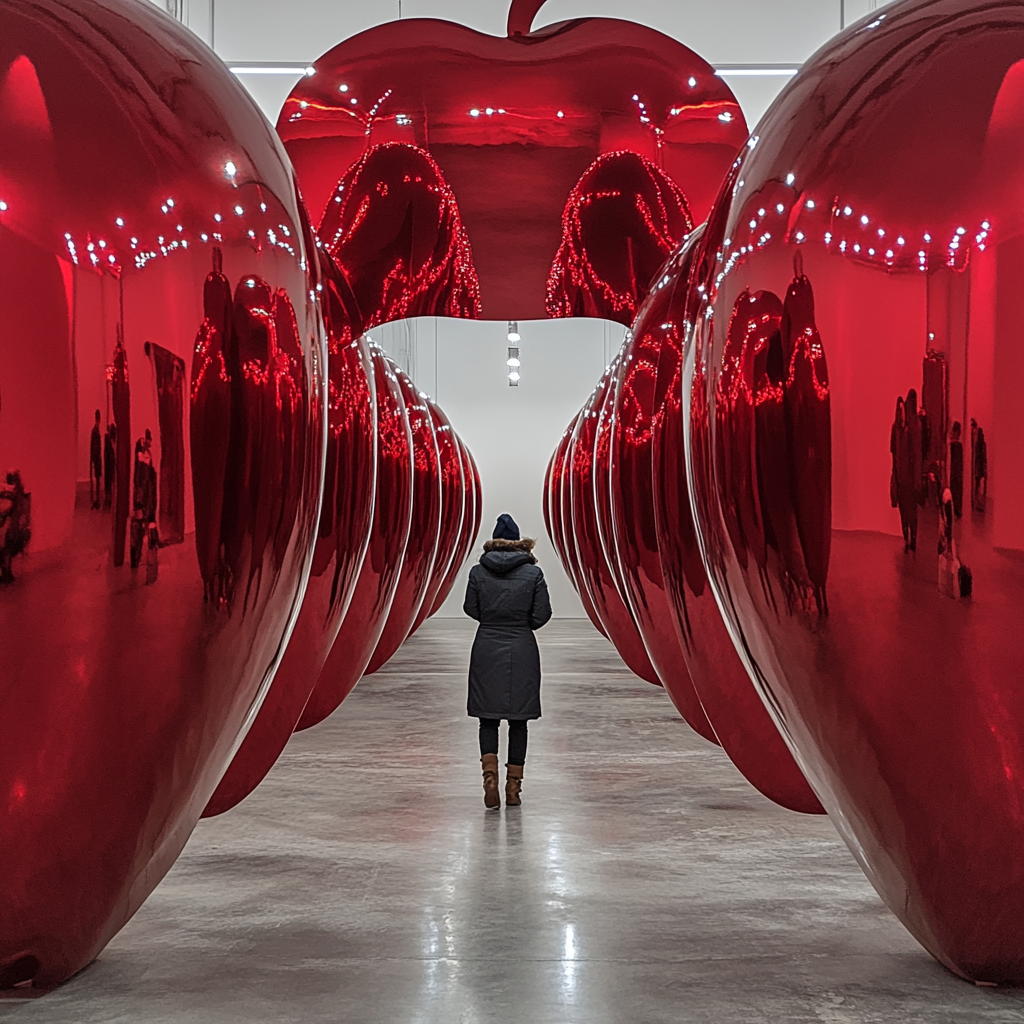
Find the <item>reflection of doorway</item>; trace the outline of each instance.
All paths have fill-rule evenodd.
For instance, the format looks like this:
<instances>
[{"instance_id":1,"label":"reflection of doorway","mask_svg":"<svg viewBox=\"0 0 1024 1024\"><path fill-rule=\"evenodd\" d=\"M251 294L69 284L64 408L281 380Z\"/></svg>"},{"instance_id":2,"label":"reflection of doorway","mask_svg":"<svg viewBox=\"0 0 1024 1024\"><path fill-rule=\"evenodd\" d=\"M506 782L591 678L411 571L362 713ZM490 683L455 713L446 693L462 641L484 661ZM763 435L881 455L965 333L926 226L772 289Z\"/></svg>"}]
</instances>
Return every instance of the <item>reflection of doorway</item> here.
<instances>
[{"instance_id":1,"label":"reflection of doorway","mask_svg":"<svg viewBox=\"0 0 1024 1024\"><path fill-rule=\"evenodd\" d=\"M181 543L184 538L185 514L184 391L185 365L182 359L158 344L146 342L145 353L153 362L157 384L160 457L158 485L158 530L163 544Z\"/></svg>"}]
</instances>

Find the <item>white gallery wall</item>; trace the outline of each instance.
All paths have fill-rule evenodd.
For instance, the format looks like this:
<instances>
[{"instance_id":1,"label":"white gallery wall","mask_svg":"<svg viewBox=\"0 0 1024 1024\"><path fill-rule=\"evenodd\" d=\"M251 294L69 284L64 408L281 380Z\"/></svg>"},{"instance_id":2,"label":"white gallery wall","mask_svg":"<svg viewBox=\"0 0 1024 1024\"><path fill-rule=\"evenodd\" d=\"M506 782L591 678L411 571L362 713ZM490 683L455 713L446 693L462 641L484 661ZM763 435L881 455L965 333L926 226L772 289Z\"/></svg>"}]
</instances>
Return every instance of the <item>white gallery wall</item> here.
<instances>
[{"instance_id":1,"label":"white gallery wall","mask_svg":"<svg viewBox=\"0 0 1024 1024\"><path fill-rule=\"evenodd\" d=\"M583 608L559 564L543 527L542 486L547 463L565 427L585 401L625 335L622 325L593 319L519 321L521 380L517 387L509 387L506 362L508 341L506 323L419 318L375 329L369 333L410 373L420 389L436 399L473 453L480 470L484 497L481 542L489 536L498 514L511 513L525 535L538 539L536 554L548 578L554 614L560 617L583 617ZM439 615L460 617L468 564Z\"/></svg>"},{"instance_id":2,"label":"white gallery wall","mask_svg":"<svg viewBox=\"0 0 1024 1024\"><path fill-rule=\"evenodd\" d=\"M517 389L507 386L505 323L424 318L378 328L371 333L424 390L440 403L478 461L484 489L483 540L500 512L511 512L526 534L538 537L538 556L548 575L555 615L579 618L584 612L545 535L541 506L544 470L564 428L588 396L623 339L623 326L595 320L521 322L522 381ZM582 16L620 17L640 22L681 40L714 65L736 94L751 129L799 66L837 31L884 5L882 0L635 0L628 5L609 0L546 0L535 21L535 27ZM456 21L487 33L504 36L509 0L173 0L154 0L205 39L236 73L272 123L305 67L344 38L396 18L431 17ZM466 569L440 615L460 616Z\"/></svg>"}]
</instances>

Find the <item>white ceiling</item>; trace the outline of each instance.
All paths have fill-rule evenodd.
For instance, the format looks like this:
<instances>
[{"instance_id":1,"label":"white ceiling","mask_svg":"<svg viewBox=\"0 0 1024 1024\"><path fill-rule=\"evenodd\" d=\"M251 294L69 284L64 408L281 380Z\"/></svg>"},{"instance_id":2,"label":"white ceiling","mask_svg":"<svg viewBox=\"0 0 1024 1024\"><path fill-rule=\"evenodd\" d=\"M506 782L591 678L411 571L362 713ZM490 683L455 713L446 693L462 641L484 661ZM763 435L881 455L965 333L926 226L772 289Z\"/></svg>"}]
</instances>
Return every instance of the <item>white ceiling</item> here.
<instances>
[{"instance_id":1,"label":"white ceiling","mask_svg":"<svg viewBox=\"0 0 1024 1024\"><path fill-rule=\"evenodd\" d=\"M289 62L302 67L346 37L399 17L431 17L456 21L487 33L504 35L509 0L251 0L155 0L177 14L231 65ZM627 17L680 39L714 65L733 65L800 64L840 28L884 5L887 0L700 0L632 0L628 5L610 0L547 0L536 20L536 27L579 16ZM787 80L784 76L726 75L752 127ZM250 73L239 76L272 122L298 76Z\"/></svg>"}]
</instances>

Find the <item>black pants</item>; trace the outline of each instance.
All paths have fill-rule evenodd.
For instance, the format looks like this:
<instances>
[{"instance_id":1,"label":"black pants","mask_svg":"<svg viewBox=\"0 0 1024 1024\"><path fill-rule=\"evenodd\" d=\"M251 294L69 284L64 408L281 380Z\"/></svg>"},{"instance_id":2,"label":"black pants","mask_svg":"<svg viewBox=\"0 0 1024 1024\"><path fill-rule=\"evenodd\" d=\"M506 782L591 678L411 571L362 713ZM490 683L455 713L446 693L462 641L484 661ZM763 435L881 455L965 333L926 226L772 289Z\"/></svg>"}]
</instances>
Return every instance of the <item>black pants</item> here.
<instances>
[{"instance_id":1,"label":"black pants","mask_svg":"<svg viewBox=\"0 0 1024 1024\"><path fill-rule=\"evenodd\" d=\"M528 720L508 720L508 764L520 766L525 765L528 735ZM480 754L498 754L500 719L480 718L479 736Z\"/></svg>"}]
</instances>

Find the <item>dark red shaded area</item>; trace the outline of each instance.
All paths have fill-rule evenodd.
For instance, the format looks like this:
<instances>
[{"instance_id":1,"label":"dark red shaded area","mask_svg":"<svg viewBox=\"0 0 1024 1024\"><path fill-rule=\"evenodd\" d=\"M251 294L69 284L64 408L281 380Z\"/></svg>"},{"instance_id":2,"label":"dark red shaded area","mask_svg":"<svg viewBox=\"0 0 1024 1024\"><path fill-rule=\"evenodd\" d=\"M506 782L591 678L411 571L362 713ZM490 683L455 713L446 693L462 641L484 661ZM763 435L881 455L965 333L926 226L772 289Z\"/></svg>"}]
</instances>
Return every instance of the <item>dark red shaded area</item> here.
<instances>
[{"instance_id":1,"label":"dark red shaded area","mask_svg":"<svg viewBox=\"0 0 1024 1024\"><path fill-rule=\"evenodd\" d=\"M575 576L581 596L586 593L585 608L600 622L603 632L614 645L630 670L648 682L661 685L630 612L618 588L615 574L605 555L602 539L610 526L607 485L607 444L602 436L601 423L607 424L603 417L617 367L613 365L603 376L591 398L581 412L568 449L571 459L567 466L569 490L569 519L563 521L568 530L566 544L575 548ZM605 529L599 523L603 517Z\"/></svg>"},{"instance_id":2,"label":"dark red shaded area","mask_svg":"<svg viewBox=\"0 0 1024 1024\"><path fill-rule=\"evenodd\" d=\"M246 736L205 809L205 818L225 812L252 792L275 763L296 726L330 652L350 604L370 541L377 470L377 428L373 370L368 345L363 337L346 340L352 334L334 288L328 287L324 304L328 354L327 441L321 511L305 595L289 643L266 696ZM328 256L320 260L326 282L336 275ZM286 320L278 334L291 335L290 325ZM276 343L278 363L283 356L283 345Z\"/></svg>"},{"instance_id":3,"label":"dark red shaded area","mask_svg":"<svg viewBox=\"0 0 1024 1024\"><path fill-rule=\"evenodd\" d=\"M413 442L412 522L399 580L385 626L366 670L366 674L372 674L391 658L408 636L427 597L438 552L441 532L443 492L439 451L434 422L427 397L418 391L413 383L403 371L393 366L404 400Z\"/></svg>"},{"instance_id":4,"label":"dark red shaded area","mask_svg":"<svg viewBox=\"0 0 1024 1024\"><path fill-rule=\"evenodd\" d=\"M567 197L585 172L601 155L626 150L644 158L683 188L697 222L705 218L722 177L748 133L733 93L707 62L675 39L625 19L579 18L532 32L523 30L540 4L512 18L509 39L486 35L455 23L412 17L374 27L343 41L314 62L315 74L303 78L286 99L277 127L299 176L309 207L317 212L331 206L340 175L384 144L399 143L428 151L454 194L467 233L480 286L480 316L492 320L544 318L548 272L561 241L560 220Z\"/></svg>"},{"instance_id":5,"label":"dark red shaded area","mask_svg":"<svg viewBox=\"0 0 1024 1024\"><path fill-rule=\"evenodd\" d=\"M480 316L479 288L471 250L455 197L435 162L427 151L407 144L390 143L372 147L342 175L326 207L318 232L327 253L333 257L351 289L360 317L357 333L396 319L430 315L471 318Z\"/></svg>"},{"instance_id":6,"label":"dark red shaded area","mask_svg":"<svg viewBox=\"0 0 1024 1024\"><path fill-rule=\"evenodd\" d=\"M824 813L819 802L811 790L743 666L723 622L705 574L691 512L685 462L682 407L682 339L691 324L699 295L687 285L692 264L706 256L696 235L666 269L667 309L651 320L659 326L653 421L651 427L652 504L663 592L672 612L672 623L691 681L719 742L743 776L765 796L786 808L807 813ZM769 305L767 322L762 319L762 311L744 305L752 335L779 324ZM750 491L756 492L753 474L733 497L734 508L750 500ZM657 292L647 307L656 305ZM640 319L647 320L646 307Z\"/></svg>"},{"instance_id":7,"label":"dark red shaded area","mask_svg":"<svg viewBox=\"0 0 1024 1024\"><path fill-rule=\"evenodd\" d=\"M718 742L691 681L676 632L662 574L655 515L652 464L652 435L660 352L667 343L678 347L679 325L672 318L671 301L677 281L685 283L689 262L685 255L671 263L657 283L620 352L618 381L609 430L609 466L608 489L612 529L607 552L617 565L620 586L655 671L683 718L695 731L712 742Z\"/></svg>"},{"instance_id":8,"label":"dark red shaded area","mask_svg":"<svg viewBox=\"0 0 1024 1024\"><path fill-rule=\"evenodd\" d=\"M442 496L441 501L442 513L439 525L438 545L430 583L410 633L415 632L426 618L433 614L441 590L448 581L458 550L465 538L469 524L464 521L468 511L472 515L472 508L467 508L467 490L461 445L447 417L436 404L428 399L427 404L433 423L438 449Z\"/></svg>"},{"instance_id":9,"label":"dark red shaded area","mask_svg":"<svg viewBox=\"0 0 1024 1024\"><path fill-rule=\"evenodd\" d=\"M1024 984L1024 858L1018 839L1024 822L1024 635L1019 627L1024 598L1024 469L1019 443L1024 351L1018 340L1023 276L1024 11L1017 3L901 3L841 34L805 66L766 116L711 218L695 324L692 371L686 380L695 508L710 580L751 676L832 818L887 905L936 958L961 976L984 983ZM735 501L745 475L758 479L745 504Z\"/></svg>"},{"instance_id":10,"label":"dark red shaded area","mask_svg":"<svg viewBox=\"0 0 1024 1024\"><path fill-rule=\"evenodd\" d=\"M562 216L562 240L548 275L546 309L549 317L594 317L617 321L630 328L658 270L693 225L684 193L666 174L643 156L627 151L603 154L589 167L569 195Z\"/></svg>"},{"instance_id":11,"label":"dark red shaded area","mask_svg":"<svg viewBox=\"0 0 1024 1024\"><path fill-rule=\"evenodd\" d=\"M395 370L379 347L370 345L377 408L376 493L368 545L349 605L336 637L295 728L301 730L317 724L333 712L356 685L369 664L391 610L402 571L412 520L413 468L413 443L405 401Z\"/></svg>"},{"instance_id":12,"label":"dark red shaded area","mask_svg":"<svg viewBox=\"0 0 1024 1024\"><path fill-rule=\"evenodd\" d=\"M479 532L482 513L482 492L479 472L469 450L456 435L455 440L458 446L462 463L462 478L464 514L462 522L462 529L452 561L433 601L429 614L433 615L438 611L453 589L459 573L475 543Z\"/></svg>"}]
</instances>

